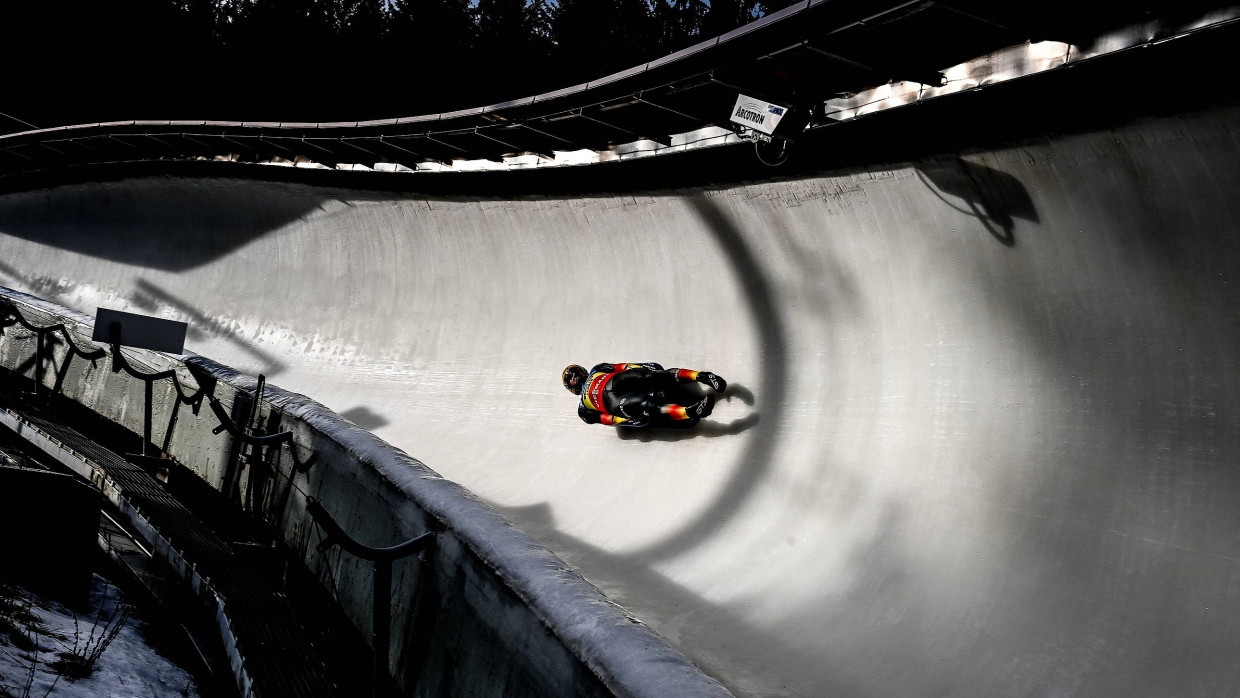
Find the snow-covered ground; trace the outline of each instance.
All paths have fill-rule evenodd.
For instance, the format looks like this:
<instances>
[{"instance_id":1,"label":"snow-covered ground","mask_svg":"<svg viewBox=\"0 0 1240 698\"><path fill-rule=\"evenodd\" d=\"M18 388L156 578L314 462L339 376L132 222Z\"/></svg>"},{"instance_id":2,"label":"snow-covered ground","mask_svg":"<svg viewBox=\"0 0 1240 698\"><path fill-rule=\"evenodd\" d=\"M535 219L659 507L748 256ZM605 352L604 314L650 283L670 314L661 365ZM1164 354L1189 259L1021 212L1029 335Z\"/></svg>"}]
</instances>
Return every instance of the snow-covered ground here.
<instances>
[{"instance_id":1,"label":"snow-covered ground","mask_svg":"<svg viewBox=\"0 0 1240 698\"><path fill-rule=\"evenodd\" d=\"M0 697L115 698L199 696L192 675L162 655L145 640L141 628L144 622L139 609L131 608L127 616L122 591L95 574L87 607L76 611L56 602L46 600L23 589L7 586L0 588ZM72 681L63 668L66 659L73 663L73 655L88 657L102 647L89 675ZM116 632L108 643L113 628Z\"/></svg>"}]
</instances>

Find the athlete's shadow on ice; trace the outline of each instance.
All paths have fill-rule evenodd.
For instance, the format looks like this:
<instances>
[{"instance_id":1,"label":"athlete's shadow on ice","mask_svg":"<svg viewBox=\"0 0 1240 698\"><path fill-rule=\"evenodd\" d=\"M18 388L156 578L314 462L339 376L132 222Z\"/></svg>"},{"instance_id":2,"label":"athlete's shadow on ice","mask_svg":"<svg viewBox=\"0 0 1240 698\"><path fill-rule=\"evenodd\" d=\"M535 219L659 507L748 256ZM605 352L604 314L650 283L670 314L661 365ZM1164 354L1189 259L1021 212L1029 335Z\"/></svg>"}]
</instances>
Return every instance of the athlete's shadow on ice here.
<instances>
[{"instance_id":1,"label":"athlete's shadow on ice","mask_svg":"<svg viewBox=\"0 0 1240 698\"><path fill-rule=\"evenodd\" d=\"M647 427L648 428L630 428L618 427L614 429L621 440L635 440L643 442L659 441L672 442L696 438L712 438L739 434L755 426L760 420L760 415L752 410L743 417L726 422L719 421L712 416L702 420L697 426L686 429ZM726 388L715 409L719 410L728 403L737 400L750 408L756 401L753 392L741 385L733 383Z\"/></svg>"}]
</instances>

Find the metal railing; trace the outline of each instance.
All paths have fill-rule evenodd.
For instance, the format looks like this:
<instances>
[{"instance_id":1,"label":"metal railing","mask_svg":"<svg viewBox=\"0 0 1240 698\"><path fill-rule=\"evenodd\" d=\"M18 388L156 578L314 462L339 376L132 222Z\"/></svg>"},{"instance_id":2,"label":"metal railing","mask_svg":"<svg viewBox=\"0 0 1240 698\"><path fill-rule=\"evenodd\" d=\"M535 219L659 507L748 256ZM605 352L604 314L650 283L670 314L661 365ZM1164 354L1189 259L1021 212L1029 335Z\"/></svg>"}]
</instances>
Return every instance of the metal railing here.
<instances>
[{"instance_id":1,"label":"metal railing","mask_svg":"<svg viewBox=\"0 0 1240 698\"><path fill-rule=\"evenodd\" d=\"M215 436L225 432L251 451L241 454L240 463L251 466L249 485L243 508L259 516L263 515L261 484L256 487L253 483L265 480L256 470L260 463L270 465L263 456L263 450L287 445L294 464L287 476L288 487L275 510L286 510L295 472L304 473L318 460L315 451L304 461L298 458L293 431L265 433L260 420L255 421L265 387L265 377L260 376L252 401L236 403L246 412L243 424L236 421L216 395L217 380L200 368L187 363L187 367L200 384L194 391L183 385L175 370L146 371L136 368L120 349L121 339L114 330L110 337L110 348L86 349L78 345L65 323L42 326L30 321L14 303L0 297L0 337L6 328L20 326L37 337L34 355L27 361L18 362L18 374L26 364L33 364L34 396L49 397L44 381L44 365L49 359L48 336L60 335L67 348L50 395L62 394L70 360L77 355L94 362L111 355L112 373L125 373L143 382L145 387L144 451L125 455L130 462L151 464L168 457L167 450L176 421L176 406L189 403L197 415L204 399L220 424L211 430ZM353 538L328 514L319 500L296 487L306 503L306 511L324 533L316 550L321 554L336 544L350 554L373 563L372 635L374 696L386 696L392 691L388 660L391 643L392 562L428 550L434 545L435 534L429 532L394 546L376 547L363 544ZM172 417L165 432L164 443L158 454L150 454L153 384L158 381L171 381L176 393ZM239 469L231 479L226 474L224 494L234 499L237 493L228 489L240 480Z\"/></svg>"},{"instance_id":2,"label":"metal railing","mask_svg":"<svg viewBox=\"0 0 1240 698\"><path fill-rule=\"evenodd\" d=\"M124 373L144 383L143 430L141 448L126 458L151 468L166 458L182 405L190 405L193 415L198 415L203 401L207 401L219 424L211 432L217 435L225 431L249 450L243 454L237 468L225 478L235 486L225 488L225 494L236 497L241 470L246 466L266 462L263 449L286 446L294 466L288 476L290 482L294 473L305 474L318 459L314 450L304 460L298 456L298 448L291 430L268 434L255 421L258 403L262 400L265 378L261 375L244 424L238 424L229 414L215 393L217 381L203 370L189 363L184 364L200 385L195 389L186 388L175 370L145 371L134 366L121 349L121 338L115 330L110 336L110 350L101 347L91 350L79 346L63 322L41 327L29 321L12 302L0 298L0 333L5 327L20 326L36 336L36 344L33 358L18 365L18 374L26 364L32 364L33 394L40 395L49 388L44 385L45 365L49 358L51 337L59 335L67 347L65 356L56 372L56 379L50 389L52 394L60 393L73 357L81 357L93 362L110 356L112 373ZM159 381L170 381L176 395L160 446L153 442L154 384ZM245 506L261 515L263 496L255 497L251 481Z\"/></svg>"}]
</instances>

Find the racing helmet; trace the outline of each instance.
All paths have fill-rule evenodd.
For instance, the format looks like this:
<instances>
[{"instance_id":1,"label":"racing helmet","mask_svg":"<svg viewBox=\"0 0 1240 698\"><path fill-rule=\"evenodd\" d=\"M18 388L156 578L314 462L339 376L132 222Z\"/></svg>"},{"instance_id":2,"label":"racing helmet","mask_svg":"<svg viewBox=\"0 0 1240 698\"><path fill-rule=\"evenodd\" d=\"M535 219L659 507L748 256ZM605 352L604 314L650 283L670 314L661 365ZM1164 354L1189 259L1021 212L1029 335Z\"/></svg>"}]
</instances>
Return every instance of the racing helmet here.
<instances>
[{"instance_id":1,"label":"racing helmet","mask_svg":"<svg viewBox=\"0 0 1240 698\"><path fill-rule=\"evenodd\" d=\"M580 365L572 364L565 368L562 374L562 381L565 388L575 394L580 395L582 391L584 382L587 377L588 373L586 369Z\"/></svg>"}]
</instances>

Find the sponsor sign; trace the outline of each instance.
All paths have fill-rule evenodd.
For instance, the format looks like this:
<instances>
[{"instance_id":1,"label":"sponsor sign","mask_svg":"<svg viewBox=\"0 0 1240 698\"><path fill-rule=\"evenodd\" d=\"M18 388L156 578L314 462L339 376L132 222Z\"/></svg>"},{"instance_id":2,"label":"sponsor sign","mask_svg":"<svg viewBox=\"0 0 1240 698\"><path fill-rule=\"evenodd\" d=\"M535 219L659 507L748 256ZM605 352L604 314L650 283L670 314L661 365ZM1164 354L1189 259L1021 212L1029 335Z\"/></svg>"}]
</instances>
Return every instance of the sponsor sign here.
<instances>
[{"instance_id":1,"label":"sponsor sign","mask_svg":"<svg viewBox=\"0 0 1240 698\"><path fill-rule=\"evenodd\" d=\"M746 96L742 94L738 98L732 112L730 121L770 136L789 109L785 107Z\"/></svg>"},{"instance_id":2,"label":"sponsor sign","mask_svg":"<svg viewBox=\"0 0 1240 698\"><path fill-rule=\"evenodd\" d=\"M120 343L126 346L142 348L174 354L182 354L184 350L184 342L187 332L186 323L102 308L98 308L92 336L93 341L110 343L118 339Z\"/></svg>"}]
</instances>

